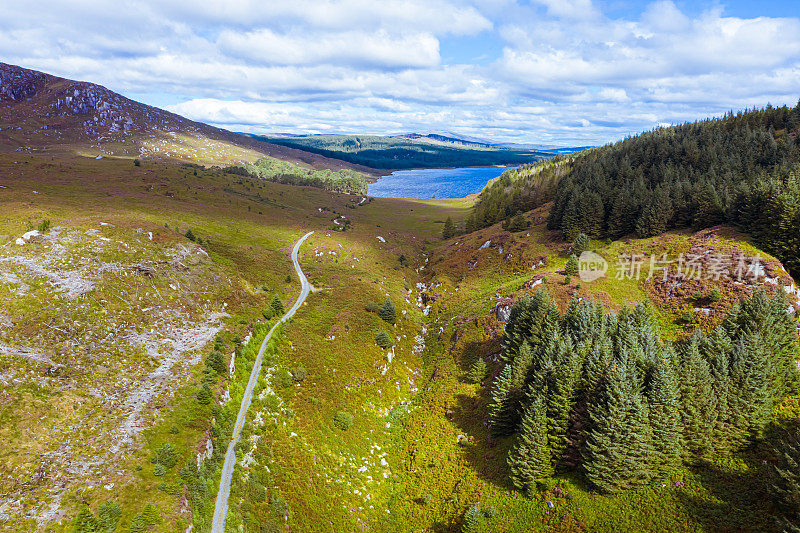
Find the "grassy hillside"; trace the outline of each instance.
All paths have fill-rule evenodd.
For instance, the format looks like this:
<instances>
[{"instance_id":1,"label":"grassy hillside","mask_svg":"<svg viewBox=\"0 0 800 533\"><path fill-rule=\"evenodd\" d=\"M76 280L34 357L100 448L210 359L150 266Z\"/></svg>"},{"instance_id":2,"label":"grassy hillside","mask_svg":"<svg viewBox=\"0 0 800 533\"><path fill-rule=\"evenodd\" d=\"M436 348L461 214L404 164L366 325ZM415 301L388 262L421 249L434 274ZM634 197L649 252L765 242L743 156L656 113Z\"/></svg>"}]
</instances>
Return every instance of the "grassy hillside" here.
<instances>
[{"instance_id":1,"label":"grassy hillside","mask_svg":"<svg viewBox=\"0 0 800 533\"><path fill-rule=\"evenodd\" d=\"M99 516L107 501L120 504L120 532L139 526L158 531L208 530L222 457L255 352L272 314L270 305L275 295L288 307L298 290L288 257L291 244L307 230L316 232L301 250L301 264L318 290L271 344L240 446L228 522L231 531L284 527L302 531L457 531L469 507L494 508L493 530L617 530L621 523L634 530L773 530L772 508L764 476L771 462L769 439L749 450L683 469L651 486L613 496L595 495L578 476L559 477L548 490L525 497L509 486L505 456L511 440L490 438L484 421L503 330L496 311L543 281L564 309L572 296L595 298L613 310L651 298L661 327L673 339L715 324L735 299L754 289L731 281L689 283L678 294L654 279L581 281L563 276L568 248L546 225L547 208L527 213L530 228L511 234L497 225L443 242L438 239L446 216L462 222L470 212L470 202L375 200L259 181L233 174L174 164L14 155L0 157L2 223L0 309L4 322L0 374L3 380L0 471L2 529L71 531L77 514ZM768 278L791 283L782 266L733 230L725 227L700 233L678 232L650 239L591 243L613 266L623 254L761 253ZM798 417L797 398L775 407L773 432ZM464 376L479 356L489 367L484 385L467 383ZM396 309L396 326L386 322L376 312L389 297ZM50 225L20 245L15 240L47 220ZM394 346L381 349L375 339L384 330ZM206 384L214 399L208 404L197 400ZM222 353L224 368L216 371L213 352ZM715 287L725 297L708 300Z\"/></svg>"},{"instance_id":2,"label":"grassy hillside","mask_svg":"<svg viewBox=\"0 0 800 533\"><path fill-rule=\"evenodd\" d=\"M391 170L417 168L436 168L478 166L510 165L530 163L553 155L547 152L523 149L513 149L475 143L459 143L447 142L429 138L418 138L374 136L309 135L285 137L253 136L253 138L284 146L296 148L361 165L374 168Z\"/></svg>"}]
</instances>

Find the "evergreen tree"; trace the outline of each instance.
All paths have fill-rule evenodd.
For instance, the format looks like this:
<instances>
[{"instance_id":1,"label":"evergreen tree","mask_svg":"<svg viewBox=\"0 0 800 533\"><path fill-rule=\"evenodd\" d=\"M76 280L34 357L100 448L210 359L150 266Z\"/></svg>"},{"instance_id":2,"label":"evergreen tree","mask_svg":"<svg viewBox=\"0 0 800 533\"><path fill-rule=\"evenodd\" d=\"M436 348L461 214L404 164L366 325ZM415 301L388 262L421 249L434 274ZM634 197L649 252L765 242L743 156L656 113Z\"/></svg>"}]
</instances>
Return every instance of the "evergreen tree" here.
<instances>
[{"instance_id":1,"label":"evergreen tree","mask_svg":"<svg viewBox=\"0 0 800 533\"><path fill-rule=\"evenodd\" d=\"M579 265L578 258L575 254L571 254L567 262L565 269L565 274L568 276L575 276L579 274Z\"/></svg>"},{"instance_id":2,"label":"evergreen tree","mask_svg":"<svg viewBox=\"0 0 800 533\"><path fill-rule=\"evenodd\" d=\"M730 376L730 362L733 345L724 328L718 327L710 337L704 339L701 346L701 352L703 356L709 363L712 379L712 388L717 401L716 410L716 422L713 432L712 447L719 451L727 451L731 444L731 433L729 428L731 417L729 401L735 392L732 388Z\"/></svg>"},{"instance_id":3,"label":"evergreen tree","mask_svg":"<svg viewBox=\"0 0 800 533\"><path fill-rule=\"evenodd\" d=\"M482 357L478 357L478 358L471 366L465 378L468 383L481 383L485 379L487 371L487 366L485 362Z\"/></svg>"},{"instance_id":4,"label":"evergreen tree","mask_svg":"<svg viewBox=\"0 0 800 533\"><path fill-rule=\"evenodd\" d=\"M272 300L270 306L275 316L276 315L280 315L284 314L284 307L282 302L279 296L275 295Z\"/></svg>"},{"instance_id":5,"label":"evergreen tree","mask_svg":"<svg viewBox=\"0 0 800 533\"><path fill-rule=\"evenodd\" d=\"M442 234L443 239L446 240L452 238L455 234L455 227L451 217L448 216L444 224Z\"/></svg>"},{"instance_id":6,"label":"evergreen tree","mask_svg":"<svg viewBox=\"0 0 800 533\"><path fill-rule=\"evenodd\" d=\"M751 334L740 339L735 345L731 356L730 375L731 394L728 399L730 410L730 424L728 429L733 446L743 447L754 437L760 437L771 416L772 410L772 397L769 386L770 361L758 336Z\"/></svg>"},{"instance_id":7,"label":"evergreen tree","mask_svg":"<svg viewBox=\"0 0 800 533\"><path fill-rule=\"evenodd\" d=\"M197 394L197 398L198 402L202 405L210 404L213 398L211 390L208 384L204 383L200 389Z\"/></svg>"},{"instance_id":8,"label":"evergreen tree","mask_svg":"<svg viewBox=\"0 0 800 533\"><path fill-rule=\"evenodd\" d=\"M589 251L590 243L588 236L584 233L580 233L574 242L572 248L572 254L578 257L585 251Z\"/></svg>"},{"instance_id":9,"label":"evergreen tree","mask_svg":"<svg viewBox=\"0 0 800 533\"><path fill-rule=\"evenodd\" d=\"M384 303L380 309L378 313L380 318L386 322L390 324L395 324L396 320L396 311L394 306L388 296Z\"/></svg>"},{"instance_id":10,"label":"evergreen tree","mask_svg":"<svg viewBox=\"0 0 800 533\"><path fill-rule=\"evenodd\" d=\"M535 398L525 409L522 419L519 432L513 446L509 451L508 460L513 485L520 491L525 492L532 488L538 483L542 482L553 475L551 460L551 454L548 446L547 423L547 411L541 398Z\"/></svg>"},{"instance_id":11,"label":"evergreen tree","mask_svg":"<svg viewBox=\"0 0 800 533\"><path fill-rule=\"evenodd\" d=\"M213 350L209 355L206 360L206 364L218 374L224 374L227 370L227 366L223 354L217 350Z\"/></svg>"},{"instance_id":12,"label":"evergreen tree","mask_svg":"<svg viewBox=\"0 0 800 533\"><path fill-rule=\"evenodd\" d=\"M89 508L85 505L77 515L73 523L74 529L73 528L74 533L101 533L100 525Z\"/></svg>"},{"instance_id":13,"label":"evergreen tree","mask_svg":"<svg viewBox=\"0 0 800 533\"><path fill-rule=\"evenodd\" d=\"M494 385L492 392L492 398L489 407L489 417L490 431L493 436L502 436L514 434L515 426L514 399L512 395L512 366L507 363L503 368Z\"/></svg>"},{"instance_id":14,"label":"evergreen tree","mask_svg":"<svg viewBox=\"0 0 800 533\"><path fill-rule=\"evenodd\" d=\"M570 338L566 336L558 341L559 361L555 365L548 381L548 393L546 405L547 411L547 420L548 442L553 459L557 466L561 461L563 453L567 446L567 434L573 410L577 397L577 390L580 380L583 361L581 355L583 351L573 350Z\"/></svg>"},{"instance_id":15,"label":"evergreen tree","mask_svg":"<svg viewBox=\"0 0 800 533\"><path fill-rule=\"evenodd\" d=\"M701 335L697 334L679 349L679 369L678 374L680 383L682 424L684 428L684 437L687 447L687 452L693 456L700 456L706 453L711 446L711 439L717 420L716 408L718 403L714 393L710 368L700 352Z\"/></svg>"},{"instance_id":16,"label":"evergreen tree","mask_svg":"<svg viewBox=\"0 0 800 533\"><path fill-rule=\"evenodd\" d=\"M394 343L393 339L389 335L386 331L382 330L375 336L375 341L378 346L384 349L388 349L392 347Z\"/></svg>"},{"instance_id":17,"label":"evergreen tree","mask_svg":"<svg viewBox=\"0 0 800 533\"><path fill-rule=\"evenodd\" d=\"M778 447L776 451L777 463L772 467L771 492L773 498L782 512L781 526L785 532L800 533L800 430L792 427L783 438L778 440Z\"/></svg>"},{"instance_id":18,"label":"evergreen tree","mask_svg":"<svg viewBox=\"0 0 800 533\"><path fill-rule=\"evenodd\" d=\"M586 445L587 456L583 465L586 476L593 485L603 492L617 492L648 482L654 474L652 462L653 452L653 437L648 418L648 410L645 401L635 387L635 379L632 375L633 366L630 362L624 360L615 362L606 379L603 402L590 406L590 416L592 423Z\"/></svg>"},{"instance_id":19,"label":"evergreen tree","mask_svg":"<svg viewBox=\"0 0 800 533\"><path fill-rule=\"evenodd\" d=\"M100 531L104 533L113 533L117 528L122 513L120 505L118 503L110 501L100 505L98 512L98 522L100 527Z\"/></svg>"},{"instance_id":20,"label":"evergreen tree","mask_svg":"<svg viewBox=\"0 0 800 533\"><path fill-rule=\"evenodd\" d=\"M671 473L680 463L683 456L683 429L680 411L680 394L674 365L675 355L668 351L659 358L656 364L652 378L649 395L649 420L653 432L654 458L655 467L659 473Z\"/></svg>"}]
</instances>

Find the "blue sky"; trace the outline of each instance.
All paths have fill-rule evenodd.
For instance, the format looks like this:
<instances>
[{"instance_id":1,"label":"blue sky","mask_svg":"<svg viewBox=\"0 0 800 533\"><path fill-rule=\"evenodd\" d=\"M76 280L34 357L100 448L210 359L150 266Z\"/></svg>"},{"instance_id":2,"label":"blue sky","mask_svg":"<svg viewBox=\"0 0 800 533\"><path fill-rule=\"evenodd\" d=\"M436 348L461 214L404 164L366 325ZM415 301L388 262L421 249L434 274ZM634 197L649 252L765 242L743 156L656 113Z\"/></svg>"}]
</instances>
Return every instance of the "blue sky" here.
<instances>
[{"instance_id":1,"label":"blue sky","mask_svg":"<svg viewBox=\"0 0 800 533\"><path fill-rule=\"evenodd\" d=\"M503 141L565 145L599 144L654 127L722 114L727 110L771 104L796 104L800 95L800 1L569 0L233 0L197 3L186 0L125 0L112 4L105 0L40 0L6 5L0 23L0 60L72 78L96 82L138 100L235 131L380 134L403 132L449 131Z\"/></svg>"}]
</instances>

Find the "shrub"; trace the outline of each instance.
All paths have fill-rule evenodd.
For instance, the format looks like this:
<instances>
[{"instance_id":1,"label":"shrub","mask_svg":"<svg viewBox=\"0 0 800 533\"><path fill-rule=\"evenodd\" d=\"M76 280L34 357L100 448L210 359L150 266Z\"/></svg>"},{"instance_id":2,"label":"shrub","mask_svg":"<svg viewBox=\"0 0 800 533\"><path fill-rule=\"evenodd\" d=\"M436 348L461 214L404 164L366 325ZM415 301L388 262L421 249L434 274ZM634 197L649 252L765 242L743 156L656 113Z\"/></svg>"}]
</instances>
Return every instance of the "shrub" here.
<instances>
[{"instance_id":1,"label":"shrub","mask_svg":"<svg viewBox=\"0 0 800 533\"><path fill-rule=\"evenodd\" d=\"M224 374L227 370L227 366L223 354L219 351L215 349L209 355L206 360L206 364L211 368L218 374Z\"/></svg>"},{"instance_id":2,"label":"shrub","mask_svg":"<svg viewBox=\"0 0 800 533\"><path fill-rule=\"evenodd\" d=\"M166 474L166 469L163 464L157 463L156 463L153 470L153 474L158 477L160 477Z\"/></svg>"},{"instance_id":3,"label":"shrub","mask_svg":"<svg viewBox=\"0 0 800 533\"><path fill-rule=\"evenodd\" d=\"M37 228L40 233L46 233L51 227L51 223L49 219L45 219L47 220L43 220L43 222Z\"/></svg>"},{"instance_id":4,"label":"shrub","mask_svg":"<svg viewBox=\"0 0 800 533\"><path fill-rule=\"evenodd\" d=\"M151 462L160 464L167 468L172 468L177 462L177 455L175 446L169 443L163 443L157 450L151 460Z\"/></svg>"},{"instance_id":5,"label":"shrub","mask_svg":"<svg viewBox=\"0 0 800 533\"><path fill-rule=\"evenodd\" d=\"M384 349L388 349L393 346L394 342L387 332L382 330L375 336L375 341L378 346Z\"/></svg>"},{"instance_id":6,"label":"shrub","mask_svg":"<svg viewBox=\"0 0 800 533\"><path fill-rule=\"evenodd\" d=\"M287 284L292 282L293 279L291 274L290 274L286 276L285 281Z\"/></svg>"},{"instance_id":7,"label":"shrub","mask_svg":"<svg viewBox=\"0 0 800 533\"><path fill-rule=\"evenodd\" d=\"M204 383L200 390L199 390L197 394L197 398L198 402L202 405L206 405L212 402L213 397L210 388L207 383Z\"/></svg>"},{"instance_id":8,"label":"shrub","mask_svg":"<svg viewBox=\"0 0 800 533\"><path fill-rule=\"evenodd\" d=\"M134 166L138 167L141 166L141 163L139 159L134 159L133 162Z\"/></svg>"},{"instance_id":9,"label":"shrub","mask_svg":"<svg viewBox=\"0 0 800 533\"><path fill-rule=\"evenodd\" d=\"M294 381L292 375L285 369L279 369L274 376L274 382L277 387L282 388L287 388L291 386Z\"/></svg>"},{"instance_id":10,"label":"shrub","mask_svg":"<svg viewBox=\"0 0 800 533\"><path fill-rule=\"evenodd\" d=\"M723 299L723 293L718 288L714 288L709 295L709 300L712 302L718 302Z\"/></svg>"},{"instance_id":11,"label":"shrub","mask_svg":"<svg viewBox=\"0 0 800 533\"><path fill-rule=\"evenodd\" d=\"M564 285L570 285L572 280L570 275L566 275L564 281Z\"/></svg>"},{"instance_id":12,"label":"shrub","mask_svg":"<svg viewBox=\"0 0 800 533\"><path fill-rule=\"evenodd\" d=\"M379 315L381 319L390 324L395 324L396 320L396 311L394 306L388 296L383 305L379 311Z\"/></svg>"},{"instance_id":13,"label":"shrub","mask_svg":"<svg viewBox=\"0 0 800 533\"><path fill-rule=\"evenodd\" d=\"M296 366L291 372L293 379L298 382L303 382L307 375L307 370L302 366Z\"/></svg>"},{"instance_id":14,"label":"shrub","mask_svg":"<svg viewBox=\"0 0 800 533\"><path fill-rule=\"evenodd\" d=\"M185 234L186 238L193 242L197 241L196 240L196 238L191 229L188 229Z\"/></svg>"},{"instance_id":15,"label":"shrub","mask_svg":"<svg viewBox=\"0 0 800 533\"><path fill-rule=\"evenodd\" d=\"M404 267L408 265L408 261L405 255L403 254L401 254L398 259L400 265Z\"/></svg>"},{"instance_id":16,"label":"shrub","mask_svg":"<svg viewBox=\"0 0 800 533\"><path fill-rule=\"evenodd\" d=\"M485 533L488 528L487 520L485 515L479 506L473 506L465 512L462 528L462 533Z\"/></svg>"},{"instance_id":17,"label":"shrub","mask_svg":"<svg viewBox=\"0 0 800 533\"><path fill-rule=\"evenodd\" d=\"M378 303L374 302L370 302L365 306L365 310L372 313L378 313L380 310L380 306Z\"/></svg>"},{"instance_id":18,"label":"shrub","mask_svg":"<svg viewBox=\"0 0 800 533\"><path fill-rule=\"evenodd\" d=\"M344 431L348 429L352 426L354 419L353 415L345 411L340 411L335 414L333 422L335 427Z\"/></svg>"},{"instance_id":19,"label":"shrub","mask_svg":"<svg viewBox=\"0 0 800 533\"><path fill-rule=\"evenodd\" d=\"M270 499L270 508L273 514L277 517L284 517L286 510L286 503L280 496L274 495Z\"/></svg>"}]
</instances>

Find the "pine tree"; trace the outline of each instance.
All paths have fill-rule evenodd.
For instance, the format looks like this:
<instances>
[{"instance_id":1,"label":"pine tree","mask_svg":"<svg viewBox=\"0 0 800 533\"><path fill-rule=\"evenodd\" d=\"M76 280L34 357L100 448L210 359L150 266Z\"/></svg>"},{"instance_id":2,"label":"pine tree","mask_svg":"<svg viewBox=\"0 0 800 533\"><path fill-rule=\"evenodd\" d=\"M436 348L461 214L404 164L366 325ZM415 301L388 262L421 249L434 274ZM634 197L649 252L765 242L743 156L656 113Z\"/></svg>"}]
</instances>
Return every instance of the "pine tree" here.
<instances>
[{"instance_id":1,"label":"pine tree","mask_svg":"<svg viewBox=\"0 0 800 533\"><path fill-rule=\"evenodd\" d=\"M375 341L378 346L384 349L388 349L392 347L394 343L393 339L389 335L386 331L382 330L375 336Z\"/></svg>"},{"instance_id":2,"label":"pine tree","mask_svg":"<svg viewBox=\"0 0 800 533\"><path fill-rule=\"evenodd\" d=\"M674 364L675 356L670 349L658 359L653 373L648 400L649 408L649 419L653 434L654 454L656 471L660 473L671 473L680 463L683 456L683 429L680 411L680 394Z\"/></svg>"},{"instance_id":3,"label":"pine tree","mask_svg":"<svg viewBox=\"0 0 800 533\"><path fill-rule=\"evenodd\" d=\"M100 526L100 530L104 533L113 533L117 528L122 512L120 505L118 503L109 501L104 504L101 504L98 510L98 522Z\"/></svg>"},{"instance_id":4,"label":"pine tree","mask_svg":"<svg viewBox=\"0 0 800 533\"><path fill-rule=\"evenodd\" d=\"M206 364L218 374L224 374L227 370L227 366L223 354L217 350L213 350L209 355L206 360Z\"/></svg>"},{"instance_id":5,"label":"pine tree","mask_svg":"<svg viewBox=\"0 0 800 533\"><path fill-rule=\"evenodd\" d=\"M731 415L728 430L733 447L743 447L754 437L760 437L771 416L772 408L772 397L769 386L770 361L766 352L757 335L751 334L740 339L735 345L731 356L730 375L731 394L728 399Z\"/></svg>"},{"instance_id":6,"label":"pine tree","mask_svg":"<svg viewBox=\"0 0 800 533\"><path fill-rule=\"evenodd\" d=\"M452 238L455 234L455 227L451 217L448 216L444 224L442 234L442 238L445 240Z\"/></svg>"},{"instance_id":7,"label":"pine tree","mask_svg":"<svg viewBox=\"0 0 800 533\"><path fill-rule=\"evenodd\" d=\"M590 243L588 236L584 233L580 233L574 242L572 248L572 254L578 257L585 251L589 251Z\"/></svg>"},{"instance_id":8,"label":"pine tree","mask_svg":"<svg viewBox=\"0 0 800 533\"><path fill-rule=\"evenodd\" d=\"M603 492L615 492L631 488L649 481L653 474L652 455L652 432L649 425L647 404L634 386L635 378L631 375L633 367L632 362L618 360L609 373L606 381L603 402L590 406L590 416L592 423L586 445L587 456L583 465L586 476L593 485Z\"/></svg>"},{"instance_id":9,"label":"pine tree","mask_svg":"<svg viewBox=\"0 0 800 533\"><path fill-rule=\"evenodd\" d=\"M707 452L711 446L712 434L717 421L716 414L717 401L714 392L710 367L700 353L701 336L697 333L685 345L680 347L678 372L681 397L681 414L684 430L684 439L686 443L688 454L695 457L701 456Z\"/></svg>"},{"instance_id":10,"label":"pine tree","mask_svg":"<svg viewBox=\"0 0 800 533\"><path fill-rule=\"evenodd\" d=\"M547 416L548 443L555 464L558 465L567 446L566 439L572 412L577 398L577 390L580 380L583 361L578 350L573 350L570 338L566 336L558 341L559 359L552 372L548 381L548 392L546 404Z\"/></svg>"},{"instance_id":11,"label":"pine tree","mask_svg":"<svg viewBox=\"0 0 800 533\"><path fill-rule=\"evenodd\" d=\"M771 492L773 498L782 512L781 526L785 532L800 533L800 428L791 428L784 437L778 440L778 447L776 451L777 463L772 467Z\"/></svg>"},{"instance_id":12,"label":"pine tree","mask_svg":"<svg viewBox=\"0 0 800 533\"><path fill-rule=\"evenodd\" d=\"M536 398L526 406L522 419L520 429L513 446L509 451L508 460L513 485L519 490L523 492L527 491L553 475L551 460L551 454L548 446L547 425L547 411L541 398Z\"/></svg>"},{"instance_id":13,"label":"pine tree","mask_svg":"<svg viewBox=\"0 0 800 533\"><path fill-rule=\"evenodd\" d=\"M200 390L199 390L197 394L197 398L198 402L202 405L210 404L213 398L211 390L208 384L204 383Z\"/></svg>"},{"instance_id":14,"label":"pine tree","mask_svg":"<svg viewBox=\"0 0 800 533\"><path fill-rule=\"evenodd\" d=\"M73 524L74 526L73 533L101 533L100 525L89 508L85 505L76 517Z\"/></svg>"},{"instance_id":15,"label":"pine tree","mask_svg":"<svg viewBox=\"0 0 800 533\"><path fill-rule=\"evenodd\" d=\"M487 366L485 362L482 357L478 357L478 358L471 366L465 378L468 383L481 383L485 379L487 371Z\"/></svg>"},{"instance_id":16,"label":"pine tree","mask_svg":"<svg viewBox=\"0 0 800 533\"><path fill-rule=\"evenodd\" d=\"M279 296L275 295L272 300L270 306L275 315L282 315L284 312L284 307L282 302Z\"/></svg>"},{"instance_id":17,"label":"pine tree","mask_svg":"<svg viewBox=\"0 0 800 533\"><path fill-rule=\"evenodd\" d=\"M394 306L388 296L384 303L380 309L378 314L381 319L390 324L395 324L396 320L396 311Z\"/></svg>"},{"instance_id":18,"label":"pine tree","mask_svg":"<svg viewBox=\"0 0 800 533\"><path fill-rule=\"evenodd\" d=\"M718 451L728 451L731 444L731 433L729 428L731 417L729 401L734 392L732 388L730 377L730 362L733 345L724 328L718 327L711 336L704 339L701 346L701 352L703 356L709 363L712 379L712 386L716 400L716 421L713 432L712 447Z\"/></svg>"},{"instance_id":19,"label":"pine tree","mask_svg":"<svg viewBox=\"0 0 800 533\"><path fill-rule=\"evenodd\" d=\"M579 266L578 257L574 254L570 254L569 258L565 267L565 275L570 276L575 276L579 274Z\"/></svg>"},{"instance_id":20,"label":"pine tree","mask_svg":"<svg viewBox=\"0 0 800 533\"><path fill-rule=\"evenodd\" d=\"M511 383L512 377L512 366L507 363L503 368L494 385L492 392L492 398L489 408L489 415L490 431L493 436L502 436L514 434L515 426L514 399L512 395Z\"/></svg>"}]
</instances>

